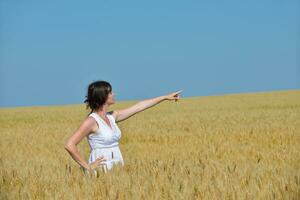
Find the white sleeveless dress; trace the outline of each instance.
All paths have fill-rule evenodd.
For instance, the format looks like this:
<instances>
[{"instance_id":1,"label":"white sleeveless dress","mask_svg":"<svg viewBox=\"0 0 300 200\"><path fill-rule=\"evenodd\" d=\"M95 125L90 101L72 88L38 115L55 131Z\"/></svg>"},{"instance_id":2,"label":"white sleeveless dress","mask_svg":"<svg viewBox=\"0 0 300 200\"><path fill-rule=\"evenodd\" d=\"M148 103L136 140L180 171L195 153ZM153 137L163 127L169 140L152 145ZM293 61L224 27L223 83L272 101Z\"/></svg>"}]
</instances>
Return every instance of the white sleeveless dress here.
<instances>
[{"instance_id":1,"label":"white sleeveless dress","mask_svg":"<svg viewBox=\"0 0 300 200\"><path fill-rule=\"evenodd\" d=\"M112 169L113 165L118 164L124 165L123 157L119 148L119 141L121 137L121 132L119 128L116 123L115 119L112 114L107 113L106 117L107 116L111 124L112 128L96 113L92 113L88 116L94 118L98 125L98 129L96 132L90 133L87 137L88 142L91 149L91 151L88 162L89 164L95 161L99 157L103 156L107 159L103 163L103 169L105 173Z\"/></svg>"}]
</instances>

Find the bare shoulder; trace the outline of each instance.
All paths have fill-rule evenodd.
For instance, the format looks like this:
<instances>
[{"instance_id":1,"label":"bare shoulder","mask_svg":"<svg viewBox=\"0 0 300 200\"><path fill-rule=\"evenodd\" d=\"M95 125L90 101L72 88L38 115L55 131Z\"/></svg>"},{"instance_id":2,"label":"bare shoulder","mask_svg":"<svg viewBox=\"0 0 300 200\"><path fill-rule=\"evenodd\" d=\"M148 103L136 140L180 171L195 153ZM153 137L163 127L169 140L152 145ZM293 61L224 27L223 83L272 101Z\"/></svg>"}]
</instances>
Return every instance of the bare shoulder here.
<instances>
[{"instance_id":1,"label":"bare shoulder","mask_svg":"<svg viewBox=\"0 0 300 200\"><path fill-rule=\"evenodd\" d=\"M68 140L66 146L69 146L73 144L77 145L84 137L89 135L92 131L96 122L90 117L85 118L79 127L72 135Z\"/></svg>"},{"instance_id":2,"label":"bare shoulder","mask_svg":"<svg viewBox=\"0 0 300 200\"><path fill-rule=\"evenodd\" d=\"M89 116L82 122L81 127L83 127L85 129L89 130L89 132L93 132L97 131L98 127L98 126L96 121L93 117Z\"/></svg>"}]
</instances>

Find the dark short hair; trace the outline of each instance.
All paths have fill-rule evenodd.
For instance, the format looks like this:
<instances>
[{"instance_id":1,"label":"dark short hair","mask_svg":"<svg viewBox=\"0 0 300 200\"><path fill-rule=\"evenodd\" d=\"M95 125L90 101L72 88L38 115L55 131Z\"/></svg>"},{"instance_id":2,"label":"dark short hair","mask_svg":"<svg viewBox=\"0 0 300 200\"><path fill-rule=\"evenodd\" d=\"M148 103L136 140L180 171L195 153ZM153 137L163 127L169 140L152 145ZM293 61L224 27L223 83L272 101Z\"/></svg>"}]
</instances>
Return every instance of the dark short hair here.
<instances>
[{"instance_id":1,"label":"dark short hair","mask_svg":"<svg viewBox=\"0 0 300 200\"><path fill-rule=\"evenodd\" d=\"M87 109L90 108L91 110L91 112L101 107L106 101L110 92L112 91L112 87L111 84L105 81L96 81L89 84L87 91L86 99L85 99L84 103L86 103Z\"/></svg>"}]
</instances>

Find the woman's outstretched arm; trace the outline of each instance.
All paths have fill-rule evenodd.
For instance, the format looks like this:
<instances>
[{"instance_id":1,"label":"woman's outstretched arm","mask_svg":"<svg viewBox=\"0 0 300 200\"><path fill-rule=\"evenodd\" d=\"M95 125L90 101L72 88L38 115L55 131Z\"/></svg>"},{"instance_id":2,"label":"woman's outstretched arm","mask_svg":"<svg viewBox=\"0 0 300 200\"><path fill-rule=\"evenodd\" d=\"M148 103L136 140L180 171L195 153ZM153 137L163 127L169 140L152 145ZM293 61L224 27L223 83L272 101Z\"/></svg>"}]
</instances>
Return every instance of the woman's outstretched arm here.
<instances>
[{"instance_id":1,"label":"woman's outstretched arm","mask_svg":"<svg viewBox=\"0 0 300 200\"><path fill-rule=\"evenodd\" d=\"M183 91L181 90L176 92L175 92L168 95L161 96L150 99L143 100L128 108L119 110L115 110L112 115L113 115L117 123L118 122L124 120L132 116L137 113L147 109L165 100L173 100L177 101L179 98L179 94Z\"/></svg>"}]
</instances>

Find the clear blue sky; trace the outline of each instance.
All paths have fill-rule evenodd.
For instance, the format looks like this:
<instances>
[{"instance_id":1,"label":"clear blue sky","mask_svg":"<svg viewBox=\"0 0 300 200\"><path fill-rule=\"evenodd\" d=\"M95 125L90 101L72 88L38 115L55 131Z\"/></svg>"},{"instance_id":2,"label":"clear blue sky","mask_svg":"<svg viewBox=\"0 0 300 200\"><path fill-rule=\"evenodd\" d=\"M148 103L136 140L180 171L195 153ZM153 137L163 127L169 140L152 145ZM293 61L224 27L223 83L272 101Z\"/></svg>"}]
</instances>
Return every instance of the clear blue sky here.
<instances>
[{"instance_id":1,"label":"clear blue sky","mask_svg":"<svg viewBox=\"0 0 300 200\"><path fill-rule=\"evenodd\" d=\"M37 105L58 105L82 103L89 83L96 80L105 80L111 83L115 92L117 101L146 99L183 89L182 97L203 96L294 89L300 89L300 0L295 0L211 1L159 1L155 0L147 1L110 1L106 0L80 1L0 0L0 107L30 106Z\"/></svg>"}]
</instances>

